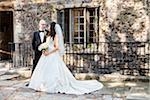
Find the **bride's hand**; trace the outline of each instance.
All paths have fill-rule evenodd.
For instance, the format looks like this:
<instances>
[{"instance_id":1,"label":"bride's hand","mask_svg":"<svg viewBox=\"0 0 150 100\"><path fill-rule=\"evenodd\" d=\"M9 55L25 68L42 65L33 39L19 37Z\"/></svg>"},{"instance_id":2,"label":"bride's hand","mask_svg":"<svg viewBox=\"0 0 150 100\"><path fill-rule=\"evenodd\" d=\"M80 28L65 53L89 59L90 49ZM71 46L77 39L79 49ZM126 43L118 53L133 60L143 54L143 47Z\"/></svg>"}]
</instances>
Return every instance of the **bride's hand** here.
<instances>
[{"instance_id":1,"label":"bride's hand","mask_svg":"<svg viewBox=\"0 0 150 100\"><path fill-rule=\"evenodd\" d=\"M48 57L49 53L48 51L44 51L43 53L46 57L47 55Z\"/></svg>"}]
</instances>

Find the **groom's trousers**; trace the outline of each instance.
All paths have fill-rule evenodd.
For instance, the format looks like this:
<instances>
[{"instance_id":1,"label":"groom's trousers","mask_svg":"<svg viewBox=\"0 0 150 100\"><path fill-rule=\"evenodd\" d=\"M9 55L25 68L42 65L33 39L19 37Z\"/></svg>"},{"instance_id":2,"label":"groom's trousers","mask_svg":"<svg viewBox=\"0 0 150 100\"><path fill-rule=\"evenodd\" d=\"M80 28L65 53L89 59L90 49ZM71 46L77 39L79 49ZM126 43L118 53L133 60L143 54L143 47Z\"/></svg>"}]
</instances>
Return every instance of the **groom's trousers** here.
<instances>
[{"instance_id":1,"label":"groom's trousers","mask_svg":"<svg viewBox=\"0 0 150 100\"><path fill-rule=\"evenodd\" d=\"M35 52L35 55L33 60L33 64L32 73L31 73L32 75L34 71L39 60L42 54L41 52Z\"/></svg>"}]
</instances>

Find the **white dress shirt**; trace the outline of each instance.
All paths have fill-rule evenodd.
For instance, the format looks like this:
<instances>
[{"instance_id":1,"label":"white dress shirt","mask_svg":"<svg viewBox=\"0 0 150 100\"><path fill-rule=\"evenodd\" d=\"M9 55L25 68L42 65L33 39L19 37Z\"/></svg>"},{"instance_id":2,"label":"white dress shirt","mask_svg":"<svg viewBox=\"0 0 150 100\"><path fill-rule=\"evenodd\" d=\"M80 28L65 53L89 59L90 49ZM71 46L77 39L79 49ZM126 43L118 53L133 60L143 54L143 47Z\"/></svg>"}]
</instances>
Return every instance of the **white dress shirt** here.
<instances>
[{"instance_id":1,"label":"white dress shirt","mask_svg":"<svg viewBox=\"0 0 150 100\"><path fill-rule=\"evenodd\" d=\"M44 39L44 32L40 32L40 37L42 43Z\"/></svg>"}]
</instances>

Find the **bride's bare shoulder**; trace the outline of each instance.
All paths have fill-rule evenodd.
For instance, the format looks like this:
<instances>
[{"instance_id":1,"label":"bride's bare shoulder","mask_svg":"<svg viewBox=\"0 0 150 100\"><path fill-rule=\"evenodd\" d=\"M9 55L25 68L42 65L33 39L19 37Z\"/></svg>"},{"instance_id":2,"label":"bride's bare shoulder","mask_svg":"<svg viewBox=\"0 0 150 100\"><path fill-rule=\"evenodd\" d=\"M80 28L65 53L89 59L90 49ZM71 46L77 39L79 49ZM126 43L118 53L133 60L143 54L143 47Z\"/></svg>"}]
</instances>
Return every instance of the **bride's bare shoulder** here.
<instances>
[{"instance_id":1,"label":"bride's bare shoulder","mask_svg":"<svg viewBox=\"0 0 150 100\"><path fill-rule=\"evenodd\" d=\"M50 39L51 39L51 36L48 36L45 38Z\"/></svg>"}]
</instances>

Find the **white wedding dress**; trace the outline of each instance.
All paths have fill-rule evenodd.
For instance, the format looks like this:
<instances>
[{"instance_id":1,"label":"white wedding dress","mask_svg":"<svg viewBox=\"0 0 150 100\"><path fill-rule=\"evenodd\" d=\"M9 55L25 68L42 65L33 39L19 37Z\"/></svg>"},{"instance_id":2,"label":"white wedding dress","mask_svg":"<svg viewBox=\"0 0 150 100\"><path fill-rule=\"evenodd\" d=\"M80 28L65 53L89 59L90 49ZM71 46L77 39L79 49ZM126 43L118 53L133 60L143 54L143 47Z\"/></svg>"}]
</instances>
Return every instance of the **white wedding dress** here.
<instances>
[{"instance_id":1,"label":"white wedding dress","mask_svg":"<svg viewBox=\"0 0 150 100\"><path fill-rule=\"evenodd\" d=\"M59 93L74 94L79 95L92 92L98 90L102 88L103 86L101 83L96 80L84 80L86 81L76 80L74 77L63 61L58 52L58 51L46 56L42 55L35 69L30 81L29 88L30 88L34 89L38 91L42 91L50 93L56 93L61 92ZM49 43L49 50L50 52L53 48L54 50L54 41L50 38L46 38L50 40Z\"/></svg>"}]
</instances>

